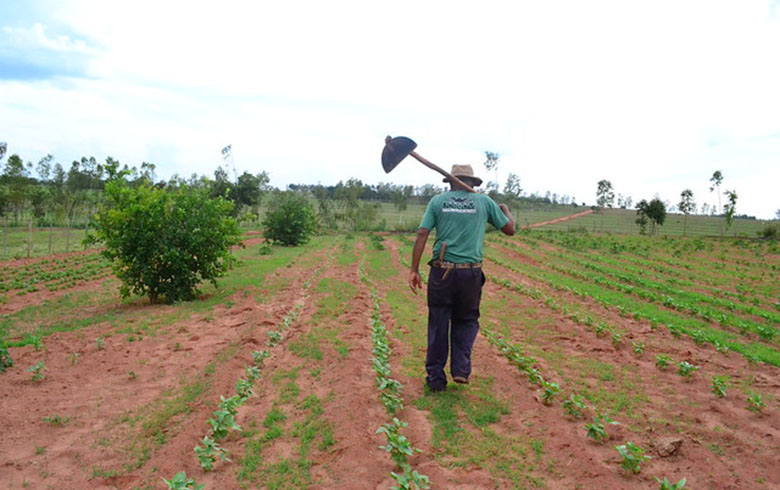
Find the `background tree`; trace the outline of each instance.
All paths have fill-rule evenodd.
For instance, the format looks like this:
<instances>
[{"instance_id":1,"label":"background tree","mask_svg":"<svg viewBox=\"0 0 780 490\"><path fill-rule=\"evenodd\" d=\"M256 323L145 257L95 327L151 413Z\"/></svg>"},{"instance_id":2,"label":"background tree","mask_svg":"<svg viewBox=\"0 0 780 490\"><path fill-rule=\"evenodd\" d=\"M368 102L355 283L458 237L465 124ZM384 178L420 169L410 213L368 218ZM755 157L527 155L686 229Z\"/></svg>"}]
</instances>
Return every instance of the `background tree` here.
<instances>
[{"instance_id":1,"label":"background tree","mask_svg":"<svg viewBox=\"0 0 780 490\"><path fill-rule=\"evenodd\" d=\"M776 219L780 220L780 207L776 212L775 219Z\"/></svg>"},{"instance_id":2,"label":"background tree","mask_svg":"<svg viewBox=\"0 0 780 490\"><path fill-rule=\"evenodd\" d=\"M693 192L689 189L684 189L681 194L681 199L678 205L678 210L684 214L684 225L683 236L687 235L686 234L687 222L687 217L689 213L694 212L696 207L695 203L693 199Z\"/></svg>"},{"instance_id":3,"label":"background tree","mask_svg":"<svg viewBox=\"0 0 780 490\"><path fill-rule=\"evenodd\" d=\"M726 225L726 228L730 228L733 222L736 210L736 205L738 197L735 190L730 191L728 190L723 193L727 196L728 202L725 207L725 213L724 217Z\"/></svg>"},{"instance_id":4,"label":"background tree","mask_svg":"<svg viewBox=\"0 0 780 490\"><path fill-rule=\"evenodd\" d=\"M296 246L306 243L314 233L317 225L314 211L305 195L298 192L289 191L278 193L274 195L263 222L264 232L264 237L270 242L288 246Z\"/></svg>"},{"instance_id":5,"label":"background tree","mask_svg":"<svg viewBox=\"0 0 780 490\"><path fill-rule=\"evenodd\" d=\"M718 213L722 213L722 210L720 194L720 186L723 180L723 176L720 170L716 170L710 179L711 184L710 191L711 192L717 189L716 193L718 197Z\"/></svg>"},{"instance_id":6,"label":"background tree","mask_svg":"<svg viewBox=\"0 0 780 490\"><path fill-rule=\"evenodd\" d=\"M94 231L88 241L104 245L102 255L112 261L113 272L121 281L120 294L125 297L132 293L146 295L153 304L161 301L172 302L194 299L201 281L209 281L216 285L218 278L224 275L233 259L230 248L240 242L240 231L236 222L230 215L233 204L222 197L210 198L206 189L183 187L170 191L155 187L146 182L132 187L126 177L132 172L118 172L105 187L106 198L96 216Z\"/></svg>"},{"instance_id":7,"label":"background tree","mask_svg":"<svg viewBox=\"0 0 780 490\"><path fill-rule=\"evenodd\" d=\"M613 191L613 187L611 182L607 180L600 180L597 184L597 205L601 208L607 207L612 208L613 206L615 196Z\"/></svg>"},{"instance_id":8,"label":"background tree","mask_svg":"<svg viewBox=\"0 0 780 490\"><path fill-rule=\"evenodd\" d=\"M512 199L517 200L522 196L522 189L520 180L519 176L514 173L510 173L507 179L504 189L504 194Z\"/></svg>"},{"instance_id":9,"label":"background tree","mask_svg":"<svg viewBox=\"0 0 780 490\"><path fill-rule=\"evenodd\" d=\"M487 151L485 151L486 160L483 164L488 172L495 171L495 177L493 189L497 192L499 184L498 183L498 167L500 156L498 153Z\"/></svg>"},{"instance_id":10,"label":"background tree","mask_svg":"<svg viewBox=\"0 0 780 490\"><path fill-rule=\"evenodd\" d=\"M663 225L666 217L666 208L663 202L659 198L655 198L649 202L643 199L637 205L637 215L639 216L636 221L640 226L641 233L644 233L646 224L651 223L650 236L654 235L656 231L656 227Z\"/></svg>"}]
</instances>

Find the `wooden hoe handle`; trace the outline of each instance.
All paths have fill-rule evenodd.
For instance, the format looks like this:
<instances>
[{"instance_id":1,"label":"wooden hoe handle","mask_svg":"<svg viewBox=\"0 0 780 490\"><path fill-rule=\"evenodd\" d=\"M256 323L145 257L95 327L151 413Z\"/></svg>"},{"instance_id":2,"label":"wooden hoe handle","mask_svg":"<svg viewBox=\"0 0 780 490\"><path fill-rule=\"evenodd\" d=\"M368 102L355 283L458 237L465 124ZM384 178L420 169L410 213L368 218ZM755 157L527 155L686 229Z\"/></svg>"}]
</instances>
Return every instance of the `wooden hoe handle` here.
<instances>
[{"instance_id":1,"label":"wooden hoe handle","mask_svg":"<svg viewBox=\"0 0 780 490\"><path fill-rule=\"evenodd\" d=\"M446 177L457 184L465 190L472 193L476 192L473 188L458 178L434 164L415 152L416 151L412 151L408 154L415 158L424 165Z\"/></svg>"}]
</instances>

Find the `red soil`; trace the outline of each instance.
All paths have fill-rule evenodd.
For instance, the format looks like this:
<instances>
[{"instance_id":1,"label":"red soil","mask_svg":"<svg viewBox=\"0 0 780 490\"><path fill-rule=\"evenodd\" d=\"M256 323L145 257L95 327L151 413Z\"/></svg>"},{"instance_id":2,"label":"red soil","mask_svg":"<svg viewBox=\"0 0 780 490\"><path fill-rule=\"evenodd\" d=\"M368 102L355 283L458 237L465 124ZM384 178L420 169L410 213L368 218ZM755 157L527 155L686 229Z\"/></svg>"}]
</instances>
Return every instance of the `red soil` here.
<instances>
[{"instance_id":1,"label":"red soil","mask_svg":"<svg viewBox=\"0 0 780 490\"><path fill-rule=\"evenodd\" d=\"M252 398L239 411L238 422L247 430L255 420L261 433L263 419L273 406L285 406L289 427L304 420L305 411L282 400L273 376L300 366L296 381L302 397L314 394L325 403L324 420L332 425L336 443L326 450L311 450L313 488L386 489L393 483L389 475L394 468L375 430L390 419L379 403L370 362L372 345L368 330L372 305L368 287L359 281L358 262L340 266L333 262L333 251L321 250L314 265L280 268L270 281L285 280L285 288L263 290L263 301L239 293L211 311L189 315L134 343L119 335L107 336L100 351L94 339L116 332L112 325L103 324L45 337L45 350L37 352L30 346L10 350L16 365L0 376L0 422L4 436L0 451L0 481L8 488L55 488L94 489L165 488L160 479L184 470L208 489L237 489L237 463L218 463L213 473L202 472L192 450L208 432L207 420L222 395L229 396L254 351L266 348L267 335L297 303L304 304L300 314L266 362ZM547 308L542 303L487 282L484 298L505 298L508 309L503 312L483 310L482 325L494 326L507 321L514 335L510 340L557 354L563 359L592 359L631 372L648 401L637 407L634 419L615 416L623 425L608 428L612 438L600 445L585 438L584 421L566 417L558 401L550 407L539 403L536 388L481 336L474 347L474 381L493 376L497 396L509 402L510 411L489 427L500 434L522 434L544 441L542 463L533 474L544 477L550 488L658 488L651 475L688 480L690 488L760 489L780 487L777 449L780 444L780 412L770 405L759 415L747 411L742 395L735 386L723 400L710 394L710 374L729 373L734 385L749 382L776 397L780 394L780 375L775 367L748 364L737 353L727 356L651 328L593 304L587 306L627 332L624 348L614 349L609 340ZM432 426L427 413L409 403L398 416L409 424L403 433L423 451L410 459L415 469L431 477L434 488L476 489L513 487L510 483L475 465L452 467L441 463L439 449L432 446ZM161 411L161 401L200 380L204 392L162 425L161 441L142 459L132 448L152 429L146 416ZM391 336L394 376L403 383L406 401L422 394L424 349L400 342ZM337 330L350 350L346 360L331 348L323 347L322 374L311 374L309 364L291 351L290 344L317 329ZM357 292L339 317L314 320L323 292L303 287L321 267L323 277L352 284ZM663 458L653 451L641 474L630 476L619 470L615 446L628 440L654 451L664 438L682 438L682 448L674 455ZM541 358L538 365L546 379L560 383L565 394L576 390L566 381L580 378L576 363L562 362L553 366ZM702 367L690 382L654 366L654 354L662 352ZM262 456L267 463L298 456L288 437L264 445ZM385 240L399 274L376 285L381 296L407 278L393 240ZM547 332L543 335L506 315L516 309L533 309ZM418 377L403 377L396 361L413 349L420 359ZM175 310L168 306L134 305L118 307L137 310L139 320ZM221 444L233 455L245 455L247 438L234 433ZM398 323L384 301L381 316L390 331L420 327ZM34 383L25 367L46 360L46 380ZM485 271L518 282L530 280L489 263ZM424 319L426 296L405 293ZM631 353L630 340L645 342L645 353L641 358ZM71 419L57 427L42 418L58 415ZM594 377L585 380L592 389L610 385ZM564 294L566 303L583 303L580 298ZM100 280L82 287L100 288Z\"/></svg>"}]
</instances>

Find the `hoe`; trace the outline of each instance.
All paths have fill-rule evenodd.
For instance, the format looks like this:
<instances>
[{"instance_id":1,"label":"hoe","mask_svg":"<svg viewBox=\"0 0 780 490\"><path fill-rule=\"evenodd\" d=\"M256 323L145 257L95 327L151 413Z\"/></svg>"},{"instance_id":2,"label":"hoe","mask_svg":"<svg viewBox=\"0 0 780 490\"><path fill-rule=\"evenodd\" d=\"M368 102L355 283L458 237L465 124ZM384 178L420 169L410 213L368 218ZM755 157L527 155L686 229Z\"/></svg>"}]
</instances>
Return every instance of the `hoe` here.
<instances>
[{"instance_id":1,"label":"hoe","mask_svg":"<svg viewBox=\"0 0 780 490\"><path fill-rule=\"evenodd\" d=\"M413 140L407 137L397 137L393 138L388 135L385 139L385 146L382 153L382 166L386 173L392 171L406 156L410 155L429 168L439 173L469 192L475 192L473 188L462 181L426 159L414 151L417 145Z\"/></svg>"}]
</instances>

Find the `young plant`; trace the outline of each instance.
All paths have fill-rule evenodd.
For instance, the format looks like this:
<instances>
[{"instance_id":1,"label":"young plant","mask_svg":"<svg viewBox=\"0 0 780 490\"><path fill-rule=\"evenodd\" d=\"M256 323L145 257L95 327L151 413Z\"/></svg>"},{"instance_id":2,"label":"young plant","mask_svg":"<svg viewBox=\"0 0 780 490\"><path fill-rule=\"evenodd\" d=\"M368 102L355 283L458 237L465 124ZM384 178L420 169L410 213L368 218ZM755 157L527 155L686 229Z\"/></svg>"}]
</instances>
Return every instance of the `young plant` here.
<instances>
[{"instance_id":1,"label":"young plant","mask_svg":"<svg viewBox=\"0 0 780 490\"><path fill-rule=\"evenodd\" d=\"M271 347L273 347L280 343L282 339L282 334L276 331L269 331L268 334L269 339L267 344Z\"/></svg>"},{"instance_id":2,"label":"young plant","mask_svg":"<svg viewBox=\"0 0 780 490\"><path fill-rule=\"evenodd\" d=\"M712 376L712 390L715 395L720 398L725 397L727 386L728 388L728 376Z\"/></svg>"},{"instance_id":3,"label":"young plant","mask_svg":"<svg viewBox=\"0 0 780 490\"><path fill-rule=\"evenodd\" d=\"M182 472L177 473L174 477L169 480L162 478L163 482L167 485L169 490L202 490L205 488L205 484L198 485L193 479L187 477L186 472L182 471Z\"/></svg>"},{"instance_id":4,"label":"young plant","mask_svg":"<svg viewBox=\"0 0 780 490\"><path fill-rule=\"evenodd\" d=\"M619 332L614 332L612 336L612 344L615 349L620 348L622 345L622 334L618 333Z\"/></svg>"},{"instance_id":5,"label":"young plant","mask_svg":"<svg viewBox=\"0 0 780 490\"><path fill-rule=\"evenodd\" d=\"M641 447L635 445L628 441L625 445L616 446L615 448L623 459L621 463L622 468L635 474L639 473L640 469L640 463L651 458L649 456L645 456L644 451Z\"/></svg>"},{"instance_id":6,"label":"young plant","mask_svg":"<svg viewBox=\"0 0 780 490\"><path fill-rule=\"evenodd\" d=\"M416 470L412 470L408 464L404 466L404 473L400 474L391 471L391 475L398 485L399 486L390 486L391 490L421 490L430 488L430 480L428 476L420 474Z\"/></svg>"},{"instance_id":7,"label":"young plant","mask_svg":"<svg viewBox=\"0 0 780 490\"><path fill-rule=\"evenodd\" d=\"M55 415L43 417L44 421L54 426L62 427L70 422L70 418L66 416Z\"/></svg>"},{"instance_id":8,"label":"young plant","mask_svg":"<svg viewBox=\"0 0 780 490\"><path fill-rule=\"evenodd\" d=\"M28 368L27 371L32 373L31 378L32 382L39 382L45 379L44 371L49 370L45 366L45 361L41 361L36 364Z\"/></svg>"},{"instance_id":9,"label":"young plant","mask_svg":"<svg viewBox=\"0 0 780 490\"><path fill-rule=\"evenodd\" d=\"M13 361L9 352L6 347L0 347L0 373L4 373L7 368L13 367Z\"/></svg>"},{"instance_id":10,"label":"young plant","mask_svg":"<svg viewBox=\"0 0 780 490\"><path fill-rule=\"evenodd\" d=\"M262 366L264 359L270 356L270 353L266 350L259 351L253 351L251 354L254 365L259 367Z\"/></svg>"},{"instance_id":11,"label":"young plant","mask_svg":"<svg viewBox=\"0 0 780 490\"><path fill-rule=\"evenodd\" d=\"M219 441L225 438L231 430L241 431L241 427L235 422L235 413L221 408L214 412L214 417L209 419L208 421L212 428L212 433L215 440Z\"/></svg>"},{"instance_id":12,"label":"young plant","mask_svg":"<svg viewBox=\"0 0 780 490\"><path fill-rule=\"evenodd\" d=\"M96 340L97 351L98 350L103 350L104 346L104 341L102 338L98 337Z\"/></svg>"},{"instance_id":13,"label":"young plant","mask_svg":"<svg viewBox=\"0 0 780 490\"><path fill-rule=\"evenodd\" d=\"M611 419L608 414L603 414L597 411L597 415L593 417L593 423L586 424L587 436L592 438L597 442L601 442L609 437L605 429L604 424L619 425L619 423Z\"/></svg>"},{"instance_id":14,"label":"young plant","mask_svg":"<svg viewBox=\"0 0 780 490\"><path fill-rule=\"evenodd\" d=\"M551 382L543 381L543 392L541 397L542 401L545 405L550 405L552 402L554 397L560 392L560 388L558 384Z\"/></svg>"},{"instance_id":15,"label":"young plant","mask_svg":"<svg viewBox=\"0 0 780 490\"><path fill-rule=\"evenodd\" d=\"M751 411L756 412L761 412L765 405L763 401L763 397L760 393L751 392L747 399L748 404L747 408Z\"/></svg>"},{"instance_id":16,"label":"young plant","mask_svg":"<svg viewBox=\"0 0 780 490\"><path fill-rule=\"evenodd\" d=\"M387 446L380 446L380 448L389 452L392 460L400 467L408 466L407 457L412 455L416 452L420 452L420 450L413 447L410 441L398 431L403 427L409 425L396 418L393 418L392 423L383 424L375 433L385 433L387 441Z\"/></svg>"},{"instance_id":17,"label":"young plant","mask_svg":"<svg viewBox=\"0 0 780 490\"><path fill-rule=\"evenodd\" d=\"M203 447L199 445L194 448L194 451L202 468L207 472L213 470L213 465L218 459L224 461L231 461L225 456L225 451L215 440L208 436L205 436L202 441Z\"/></svg>"},{"instance_id":18,"label":"young plant","mask_svg":"<svg viewBox=\"0 0 780 490\"><path fill-rule=\"evenodd\" d=\"M690 377L695 372L699 370L699 367L691 364L686 361L683 361L677 364L678 368L678 375L685 377Z\"/></svg>"},{"instance_id":19,"label":"young plant","mask_svg":"<svg viewBox=\"0 0 780 490\"><path fill-rule=\"evenodd\" d=\"M643 354L644 350L644 343L640 341L632 341L632 347L633 351L636 355L640 355Z\"/></svg>"},{"instance_id":20,"label":"young plant","mask_svg":"<svg viewBox=\"0 0 780 490\"><path fill-rule=\"evenodd\" d=\"M530 367L526 369L526 371L529 382L542 386L545 382L540 372L536 368Z\"/></svg>"},{"instance_id":21,"label":"young plant","mask_svg":"<svg viewBox=\"0 0 780 490\"><path fill-rule=\"evenodd\" d=\"M576 418L580 418L583 416L582 411L587 408L584 402L584 398L579 395L571 394L568 399L564 400L563 407L567 414L572 417Z\"/></svg>"},{"instance_id":22,"label":"young plant","mask_svg":"<svg viewBox=\"0 0 780 490\"><path fill-rule=\"evenodd\" d=\"M254 395L253 386L253 381L248 380L241 378L235 384L237 396L241 399L242 403Z\"/></svg>"},{"instance_id":23,"label":"young plant","mask_svg":"<svg viewBox=\"0 0 780 490\"><path fill-rule=\"evenodd\" d=\"M656 366L660 369L664 369L673 361L671 357L667 355L663 354L659 354L657 355L656 356Z\"/></svg>"},{"instance_id":24,"label":"young plant","mask_svg":"<svg viewBox=\"0 0 780 490\"><path fill-rule=\"evenodd\" d=\"M659 490L680 490L684 489L686 483L686 479L682 478L681 480L676 483L672 483L666 478L661 480L655 477L656 481L660 484Z\"/></svg>"}]
</instances>

